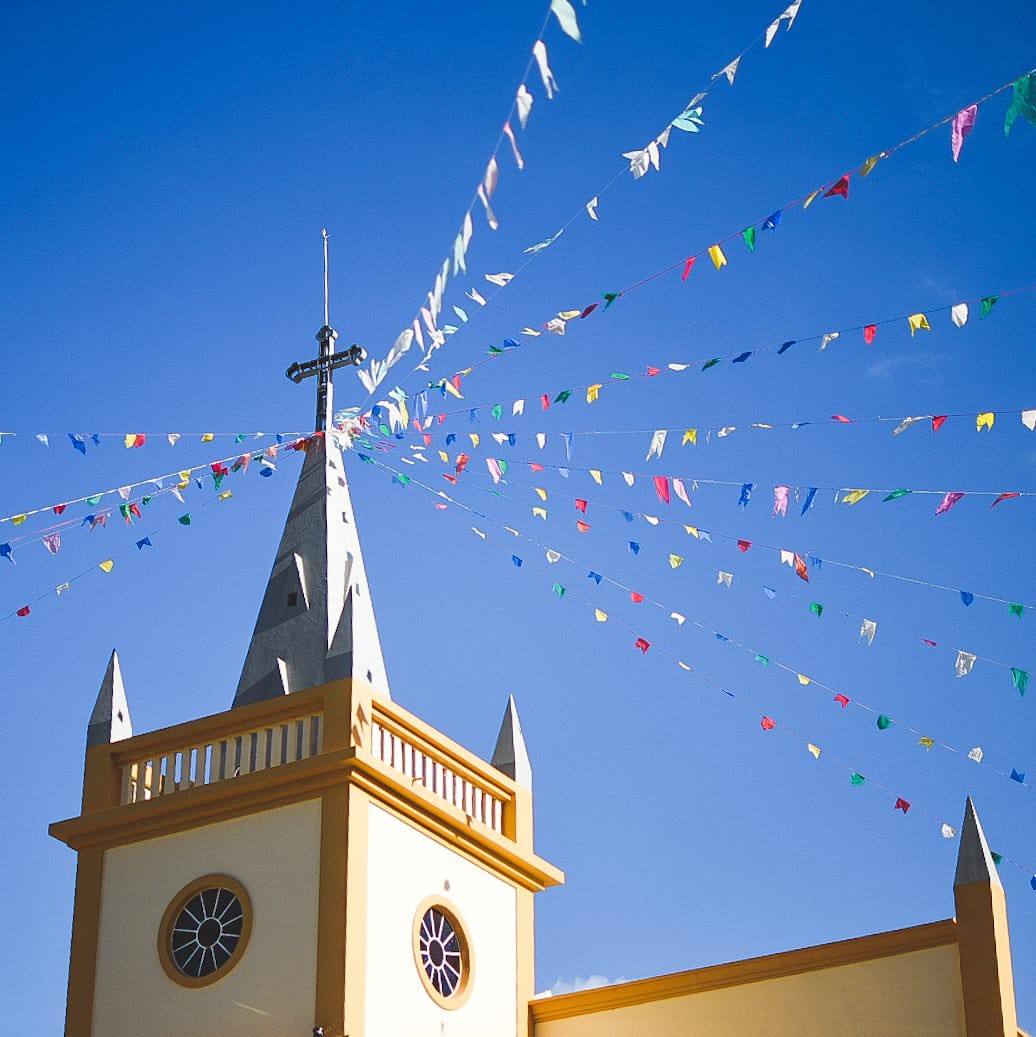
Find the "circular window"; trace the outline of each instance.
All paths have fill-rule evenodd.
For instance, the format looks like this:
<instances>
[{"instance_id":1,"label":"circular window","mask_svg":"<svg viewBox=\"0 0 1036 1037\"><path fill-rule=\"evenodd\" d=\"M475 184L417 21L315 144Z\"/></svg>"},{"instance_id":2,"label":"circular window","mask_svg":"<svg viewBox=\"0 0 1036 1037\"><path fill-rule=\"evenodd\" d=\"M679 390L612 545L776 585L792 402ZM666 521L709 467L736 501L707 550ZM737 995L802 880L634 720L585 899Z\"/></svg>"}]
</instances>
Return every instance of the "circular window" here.
<instances>
[{"instance_id":1,"label":"circular window","mask_svg":"<svg viewBox=\"0 0 1036 1037\"><path fill-rule=\"evenodd\" d=\"M439 898L431 898L420 905L415 916L413 938L415 959L422 982L430 996L442 1007L450 1009L458 1008L466 1001L471 989L472 965L469 942L463 925L455 908L445 906Z\"/></svg>"},{"instance_id":2,"label":"circular window","mask_svg":"<svg viewBox=\"0 0 1036 1037\"><path fill-rule=\"evenodd\" d=\"M216 982L234 967L243 954L251 929L251 906L247 893L239 883L225 875L210 875L192 882L177 895L166 909L159 932L159 957L168 976L181 986L197 987Z\"/></svg>"}]
</instances>

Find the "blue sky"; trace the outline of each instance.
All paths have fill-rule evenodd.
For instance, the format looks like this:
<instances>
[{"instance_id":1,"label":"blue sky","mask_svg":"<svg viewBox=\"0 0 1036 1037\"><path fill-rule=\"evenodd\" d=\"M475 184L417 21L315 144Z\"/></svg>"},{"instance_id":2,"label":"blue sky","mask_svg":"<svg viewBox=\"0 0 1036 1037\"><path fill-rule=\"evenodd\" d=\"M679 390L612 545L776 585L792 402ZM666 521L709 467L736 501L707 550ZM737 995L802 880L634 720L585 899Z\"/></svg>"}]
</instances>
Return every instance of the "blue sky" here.
<instances>
[{"instance_id":1,"label":"blue sky","mask_svg":"<svg viewBox=\"0 0 1036 1037\"><path fill-rule=\"evenodd\" d=\"M548 23L544 36L561 92L549 102L534 70L522 173L502 148L494 234L476 206L468 276L452 281L445 300L474 316L405 390L465 368L510 337L522 345L472 374L436 435L483 436L458 486L446 485L433 441L429 464L404 465L412 437L375 456L415 480L403 489L378 468L347 459L393 693L399 702L477 752L490 753L507 693L516 694L536 772L538 847L569 879L538 902L537 987L592 974L630 979L949 917L956 841L941 839L935 816L957 827L971 793L996 851L1036 868L1031 791L996 771L1036 773L1030 710L1002 665L1034 670L1032 610L1013 618L1004 602L1033 603L1032 498L990 506L976 491L1035 492L1036 441L1014 412L1036 406L1031 361L1035 293L1004 294L989 317L956 329L943 309L913 338L904 318L1036 282L1028 244L1036 128L1022 119L1004 140L1005 93L985 104L955 166L945 126L850 182L850 195L794 210L750 252L735 240L719 273L702 257L685 283L673 271L553 337L518 334L702 251L1036 66L1032 5L887 4L804 4L793 29L746 53L734 84L710 89L700 135L673 133L659 170L633 182L621 154L645 145L779 13L779 4L594 3L580 8L582 46ZM414 10L305 3L292 6L215 4L177 8L25 6L10 14L1 92L6 152L0 198L0 310L5 366L0 482L7 516L236 454L234 433L308 430L313 394L282 377L289 362L310 357L321 316L320 227L332 232L332 324L378 357L413 318L459 228L544 19L541 4L439 5ZM46 824L77 811L86 721L111 648L119 648L136 729L149 730L229 706L298 467L289 454L272 477L230 476L231 501L191 487L185 506L157 497L134 528L67 529L57 556L28 541L0 574L0 615L45 594L28 617L3 620L9 737L0 764L13 849L1 864L16 955L5 972L9 1023L57 1033L62 1017L74 872L73 854L46 836ZM1021 1024L1036 1026L1036 898L1026 873L1004 861ZM517 270L527 247L569 228L482 312L462 294L490 272ZM833 487L969 491L949 513L935 517L936 496L834 504ZM771 516L776 485L825 487L808 515ZM688 447L672 432L661 459L645 461L652 429L738 428ZM858 419L953 414L936 435L926 421L893 438L894 422L830 423L834 413ZM81 457L67 432L150 433L138 451L111 436ZM824 559L806 587L764 544ZM893 318L867 346L859 330L774 355L773 346ZM659 503L650 476L683 477L693 505ZM982 767L939 746L926 753L903 723L961 750L984 747ZM697 361L693 370L615 383L610 374ZM540 410L538 396L597 382L603 390ZM483 513L435 508L420 481ZM508 460L507 482L491 497L486 457ZM367 395L348 371L335 383L342 406ZM954 677L955 648L981 655L969 677ZM701 360L752 351L748 362L700 371ZM492 419L491 406L527 398L525 415ZM835 561L917 579L917 584L836 568ZM873 646L858 642L860 616L879 622ZM577 531L574 498L587 499L588 534ZM491 432L517 433L516 446L485 447ZM36 517L0 538L42 535ZM882 732L859 700L898 721ZM997 412L993 430L975 433L976 413ZM716 533L709 545L686 535L685 523ZM913 803L905 817L875 782ZM834 756L869 778L855 789ZM817 682L854 700L843 711ZM747 509L736 506L744 482L756 485ZM599 193L599 222L579 215ZM52 588L88 570L59 600ZM778 661L815 679L805 688ZM154 433L182 432L175 448Z\"/></svg>"}]
</instances>

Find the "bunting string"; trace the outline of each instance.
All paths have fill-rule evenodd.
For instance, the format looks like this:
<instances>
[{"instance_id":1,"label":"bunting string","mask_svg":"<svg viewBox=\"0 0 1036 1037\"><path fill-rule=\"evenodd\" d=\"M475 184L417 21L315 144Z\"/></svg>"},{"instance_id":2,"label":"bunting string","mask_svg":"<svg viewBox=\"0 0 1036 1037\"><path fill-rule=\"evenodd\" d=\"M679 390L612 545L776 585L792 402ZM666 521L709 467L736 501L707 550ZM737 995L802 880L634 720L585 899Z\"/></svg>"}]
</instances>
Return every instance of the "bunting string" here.
<instances>
[{"instance_id":1,"label":"bunting string","mask_svg":"<svg viewBox=\"0 0 1036 1037\"><path fill-rule=\"evenodd\" d=\"M913 808L939 826L942 837L949 839L956 837L956 830L931 811L919 805L912 799L908 800L881 783L865 777L853 767L824 750L775 718L764 715L759 722L764 733L779 729L803 745L818 762L822 755L848 772L851 784L858 786L870 784L893 800L893 807L905 815ZM737 697L722 684L686 662L663 646L649 642L633 628L602 609L575 589L570 589L554 580L551 590L557 598L572 597L594 611L595 619L601 623L611 623L635 639L632 646L644 655L652 648L678 665L681 669L733 699ZM432 495L458 507L480 520L500 527L505 531L543 551L549 565L562 560L578 565L573 559L549 548L511 527L503 524L443 491L437 491L419 480L408 477L377 460L370 459L370 463L393 476L394 481L401 477L406 480L403 485L415 485ZM994 857L998 864L1004 860L1027 875L1034 875L1033 871L1004 854L996 853ZM623 584L592 572L592 576L598 576L624 591L630 591ZM482 541L488 540L488 534L473 525L472 530ZM1013 770L1011 777L1016 783L1025 785L1024 776ZM511 556L516 568L523 568L523 558ZM632 600L648 601L664 609L664 605L642 596ZM980 755L970 757L974 762L983 763ZM926 750L939 743L932 740L932 746L921 743ZM436 508L446 508L447 504L437 504ZM954 753L960 751L942 745Z\"/></svg>"},{"instance_id":2,"label":"bunting string","mask_svg":"<svg viewBox=\"0 0 1036 1037\"><path fill-rule=\"evenodd\" d=\"M729 263L722 246L741 239L753 253L759 236L755 231L774 232L781 224L786 213L797 208L808 209L818 197L849 197L850 172L841 175L783 204L765 217L753 220L746 228L732 231L713 243L668 264L622 289L604 293L601 299L583 306L562 310L537 327L526 326L521 334L537 337L544 333L564 334L568 324L575 319L583 320L599 309L606 311L620 298L676 270L682 270L682 280L687 279L698 260L708 255L717 272ZM895 145L874 154L854 171L862 179L868 177L877 164L954 120L958 113L954 113L935 122ZM1035 67L1021 76L992 90L968 107L978 107L1036 74ZM514 279L513 272L486 276L504 287ZM468 373L485 363L510 351L504 350L472 365L467 369ZM344 412L349 419L361 413L373 394L373 390L361 407ZM926 321L912 322L913 331L930 330Z\"/></svg>"},{"instance_id":3,"label":"bunting string","mask_svg":"<svg viewBox=\"0 0 1036 1037\"><path fill-rule=\"evenodd\" d=\"M84 433L80 432L0 431L0 444L8 437L31 437L43 447L51 447L51 436L60 441L67 437L72 447L85 456L89 447L100 447L104 440L112 439L122 441L126 449L136 449L163 439L171 448L182 440L197 439L204 444L231 437L237 443L242 443L249 439L256 440L273 437L279 445L286 439L304 435L298 431L270 433L261 431L245 433L239 432L104 432Z\"/></svg>"}]
</instances>

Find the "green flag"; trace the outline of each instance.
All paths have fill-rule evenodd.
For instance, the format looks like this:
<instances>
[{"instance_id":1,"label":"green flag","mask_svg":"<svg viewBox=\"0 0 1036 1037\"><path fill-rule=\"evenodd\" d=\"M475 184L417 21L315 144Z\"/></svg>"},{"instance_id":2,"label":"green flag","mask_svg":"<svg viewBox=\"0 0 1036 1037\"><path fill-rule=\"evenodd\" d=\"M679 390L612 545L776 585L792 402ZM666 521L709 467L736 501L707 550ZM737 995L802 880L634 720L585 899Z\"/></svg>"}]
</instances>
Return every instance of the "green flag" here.
<instances>
[{"instance_id":1,"label":"green flag","mask_svg":"<svg viewBox=\"0 0 1036 1037\"><path fill-rule=\"evenodd\" d=\"M750 252L754 252L756 237L756 230L755 226L750 226L741 232L741 235Z\"/></svg>"},{"instance_id":2,"label":"green flag","mask_svg":"<svg viewBox=\"0 0 1036 1037\"><path fill-rule=\"evenodd\" d=\"M569 399L572 394L572 390L562 390L557 396L554 401L554 403L565 403Z\"/></svg>"},{"instance_id":3,"label":"green flag","mask_svg":"<svg viewBox=\"0 0 1036 1037\"><path fill-rule=\"evenodd\" d=\"M491 410L492 417L497 420L501 419L503 411L502 405L497 403Z\"/></svg>"},{"instance_id":4,"label":"green flag","mask_svg":"<svg viewBox=\"0 0 1036 1037\"><path fill-rule=\"evenodd\" d=\"M1021 617L1025 607L1021 604L1011 602L1013 603L1009 603L1009 614L1015 616Z\"/></svg>"},{"instance_id":5,"label":"green flag","mask_svg":"<svg viewBox=\"0 0 1036 1037\"><path fill-rule=\"evenodd\" d=\"M1012 681L1015 688L1019 691L1020 695L1024 697L1026 691L1027 683L1029 676L1029 672L1011 666Z\"/></svg>"},{"instance_id":6,"label":"green flag","mask_svg":"<svg viewBox=\"0 0 1036 1037\"><path fill-rule=\"evenodd\" d=\"M141 504L146 507L150 503L152 499L152 495L144 495L141 500Z\"/></svg>"},{"instance_id":7,"label":"green flag","mask_svg":"<svg viewBox=\"0 0 1036 1037\"><path fill-rule=\"evenodd\" d=\"M192 520L189 512L188 512L178 518L178 523L184 526L187 526L191 525Z\"/></svg>"},{"instance_id":8,"label":"green flag","mask_svg":"<svg viewBox=\"0 0 1036 1037\"><path fill-rule=\"evenodd\" d=\"M603 293L602 298L606 301L605 310L607 310L612 304L622 293L620 292L610 292L608 293Z\"/></svg>"},{"instance_id":9,"label":"green flag","mask_svg":"<svg viewBox=\"0 0 1036 1037\"><path fill-rule=\"evenodd\" d=\"M1005 136L1009 135L1012 127L1018 115L1023 115L1027 120L1036 125L1036 75L1030 73L1018 79L1013 85L1013 96L1005 117L1004 131Z\"/></svg>"},{"instance_id":10,"label":"green flag","mask_svg":"<svg viewBox=\"0 0 1036 1037\"><path fill-rule=\"evenodd\" d=\"M980 319L984 318L992 312L993 308L998 300L999 296L991 296L980 299Z\"/></svg>"},{"instance_id":11,"label":"green flag","mask_svg":"<svg viewBox=\"0 0 1036 1037\"><path fill-rule=\"evenodd\" d=\"M810 602L810 611L820 617L822 614L824 607L821 603L815 602Z\"/></svg>"},{"instance_id":12,"label":"green flag","mask_svg":"<svg viewBox=\"0 0 1036 1037\"><path fill-rule=\"evenodd\" d=\"M101 500L104 494L96 494L86 499L86 504L93 506L97 505Z\"/></svg>"},{"instance_id":13,"label":"green flag","mask_svg":"<svg viewBox=\"0 0 1036 1037\"><path fill-rule=\"evenodd\" d=\"M878 729L883 731L886 730L891 726L892 722L888 716L881 714L877 719L877 725Z\"/></svg>"},{"instance_id":14,"label":"green flag","mask_svg":"<svg viewBox=\"0 0 1036 1037\"><path fill-rule=\"evenodd\" d=\"M995 865L996 865L998 868L1003 858L1002 854L998 853L994 851L990 851L991 856Z\"/></svg>"},{"instance_id":15,"label":"green flag","mask_svg":"<svg viewBox=\"0 0 1036 1037\"><path fill-rule=\"evenodd\" d=\"M721 362L722 358L717 358L712 359L704 364L702 368L703 371L707 370Z\"/></svg>"},{"instance_id":16,"label":"green flag","mask_svg":"<svg viewBox=\"0 0 1036 1037\"><path fill-rule=\"evenodd\" d=\"M862 786L865 782L865 777L857 772L853 771L850 776L850 783L854 786Z\"/></svg>"},{"instance_id":17,"label":"green flag","mask_svg":"<svg viewBox=\"0 0 1036 1037\"><path fill-rule=\"evenodd\" d=\"M566 591L566 588L556 581L553 585L553 591L559 598L563 598Z\"/></svg>"},{"instance_id":18,"label":"green flag","mask_svg":"<svg viewBox=\"0 0 1036 1037\"><path fill-rule=\"evenodd\" d=\"M900 488L895 490L894 490L883 499L883 503L900 498L911 493L911 490L904 488Z\"/></svg>"},{"instance_id":19,"label":"green flag","mask_svg":"<svg viewBox=\"0 0 1036 1037\"><path fill-rule=\"evenodd\" d=\"M763 667L767 666L770 662L769 658L764 655L760 654L755 654L755 661L759 661Z\"/></svg>"}]
</instances>

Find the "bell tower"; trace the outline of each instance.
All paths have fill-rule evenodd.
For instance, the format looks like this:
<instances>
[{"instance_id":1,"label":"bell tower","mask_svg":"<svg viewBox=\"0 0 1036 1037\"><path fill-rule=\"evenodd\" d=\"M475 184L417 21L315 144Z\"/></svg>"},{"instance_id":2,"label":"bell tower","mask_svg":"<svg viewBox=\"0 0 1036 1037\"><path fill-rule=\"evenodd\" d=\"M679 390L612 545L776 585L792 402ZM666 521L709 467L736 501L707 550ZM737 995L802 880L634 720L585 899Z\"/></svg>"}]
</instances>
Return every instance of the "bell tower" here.
<instances>
[{"instance_id":1,"label":"bell tower","mask_svg":"<svg viewBox=\"0 0 1036 1037\"><path fill-rule=\"evenodd\" d=\"M113 653L89 722L81 813L49 829L78 855L65 1037L181 1037L186 1033L240 1037L397 1037L414 1033L460 1037L527 1037L534 978L533 895L564 880L562 873L533 852L532 770L513 698L508 700L492 759L488 764L391 700L333 413L331 372L343 362L327 319L326 292L318 359L289 369L289 377L318 377L318 414L259 613L231 709L157 731L134 735L118 657Z\"/></svg>"}]
</instances>

